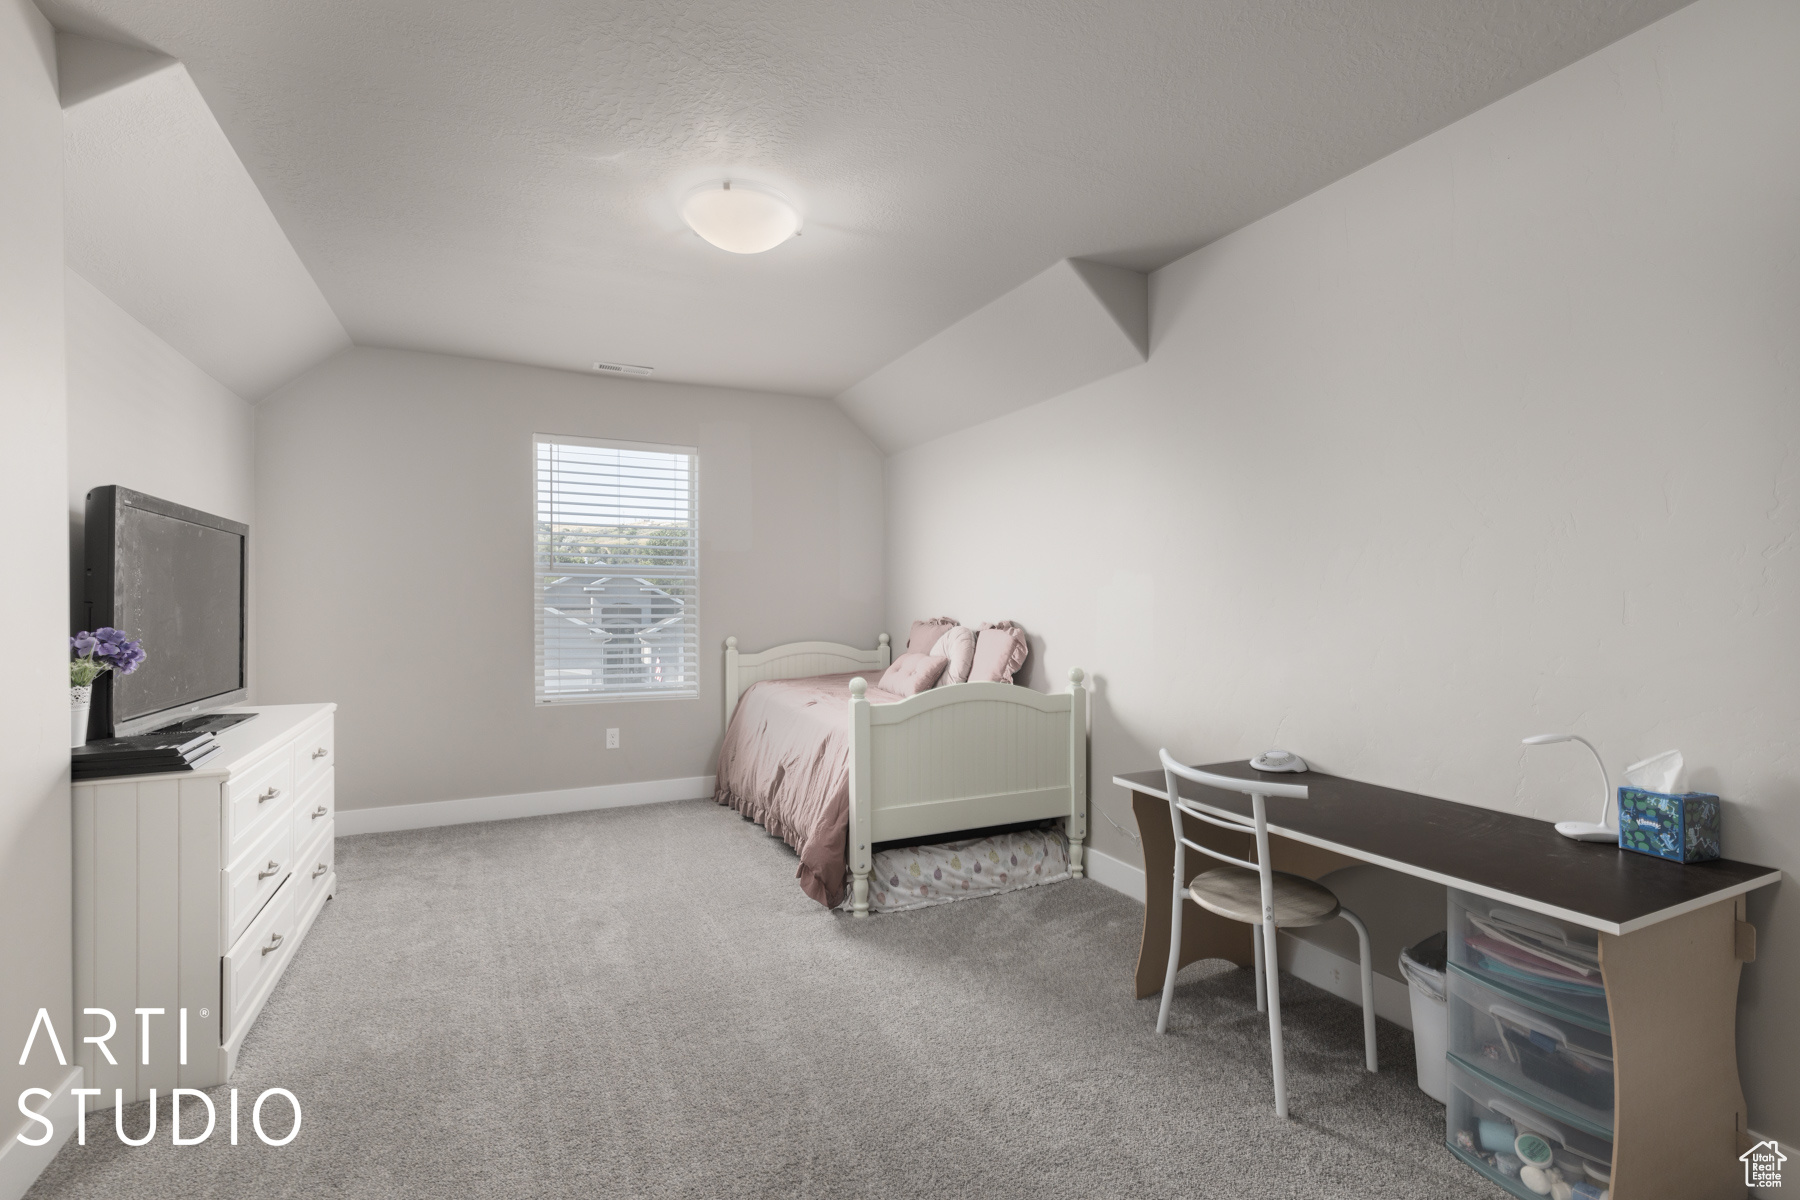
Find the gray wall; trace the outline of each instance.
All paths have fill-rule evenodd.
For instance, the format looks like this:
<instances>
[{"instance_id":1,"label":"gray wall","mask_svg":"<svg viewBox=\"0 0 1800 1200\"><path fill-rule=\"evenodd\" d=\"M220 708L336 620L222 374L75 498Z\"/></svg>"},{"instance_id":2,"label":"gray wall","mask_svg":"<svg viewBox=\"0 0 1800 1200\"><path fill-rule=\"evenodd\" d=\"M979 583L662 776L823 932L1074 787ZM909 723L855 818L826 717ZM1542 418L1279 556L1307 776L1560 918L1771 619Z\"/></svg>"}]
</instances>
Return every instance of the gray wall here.
<instances>
[{"instance_id":1,"label":"gray wall","mask_svg":"<svg viewBox=\"0 0 1800 1200\"><path fill-rule=\"evenodd\" d=\"M619 380L424 353L353 348L315 369L259 405L256 430L260 613L253 631L262 701L338 701L338 802L345 809L699 776L713 772L722 727L721 643L734 634L746 650L809 637L870 645L881 630L883 462L871 442L830 402L695 386ZM537 707L533 698L532 542L533 434L542 432L699 447L702 685L700 698ZM603 749L606 727L622 729L622 749Z\"/></svg>"},{"instance_id":2,"label":"gray wall","mask_svg":"<svg viewBox=\"0 0 1800 1200\"><path fill-rule=\"evenodd\" d=\"M1728 855L1800 870L1800 274L1800 8L1787 0L1705 0L1155 274L1149 364L889 460L889 624L927 612L1020 621L1042 642L1033 677L1040 685L1081 664L1097 676L1093 752L1096 809L1132 826L1113 773L1152 767L1160 745L1193 762L1290 747L1326 770L1543 819L1595 818L1600 787L1580 747L1521 748L1521 735L1572 728L1595 740L1614 766L1675 746L1692 764L1691 783L1725 796ZM1790 883L1755 897L1762 958L1743 973L1740 1057L1755 1128L1800 1139L1799 898ZM1358 881L1356 903L1385 921L1430 920ZM1095 814L1094 847L1136 863L1136 846Z\"/></svg>"},{"instance_id":3,"label":"gray wall","mask_svg":"<svg viewBox=\"0 0 1800 1200\"><path fill-rule=\"evenodd\" d=\"M48 1009L67 1052L72 1032L72 897L68 762L66 447L61 181L62 121L57 94L52 30L33 5L23 0L0 0L0 565L0 745L0 1100L0 1146L10 1147L25 1122L15 1105L26 1087L55 1088L67 1074L41 1036L24 1067L18 1053L39 1007Z\"/></svg>"},{"instance_id":4,"label":"gray wall","mask_svg":"<svg viewBox=\"0 0 1800 1200\"><path fill-rule=\"evenodd\" d=\"M82 602L83 534L86 493L94 487L117 484L254 526L253 408L149 330L82 276L70 270L66 273L68 394L70 437L68 451L71 605L74 624L87 622Z\"/></svg>"}]
</instances>

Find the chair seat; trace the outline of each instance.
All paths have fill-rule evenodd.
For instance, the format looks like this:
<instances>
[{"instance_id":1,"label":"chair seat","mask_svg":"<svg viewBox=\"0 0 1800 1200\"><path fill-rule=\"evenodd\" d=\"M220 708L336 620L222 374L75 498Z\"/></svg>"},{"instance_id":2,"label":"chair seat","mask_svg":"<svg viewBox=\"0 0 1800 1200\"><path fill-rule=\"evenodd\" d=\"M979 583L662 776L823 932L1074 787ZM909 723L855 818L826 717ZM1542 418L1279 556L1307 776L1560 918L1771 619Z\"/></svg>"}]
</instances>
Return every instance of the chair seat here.
<instances>
[{"instance_id":1,"label":"chair seat","mask_svg":"<svg viewBox=\"0 0 1800 1200\"><path fill-rule=\"evenodd\" d=\"M1263 923L1259 876L1255 871L1222 867L1198 874L1187 889L1192 899L1203 908L1226 918L1257 925ZM1276 927L1292 928L1323 924L1339 915L1339 903L1333 892L1317 882L1284 872L1272 872L1272 888Z\"/></svg>"}]
</instances>

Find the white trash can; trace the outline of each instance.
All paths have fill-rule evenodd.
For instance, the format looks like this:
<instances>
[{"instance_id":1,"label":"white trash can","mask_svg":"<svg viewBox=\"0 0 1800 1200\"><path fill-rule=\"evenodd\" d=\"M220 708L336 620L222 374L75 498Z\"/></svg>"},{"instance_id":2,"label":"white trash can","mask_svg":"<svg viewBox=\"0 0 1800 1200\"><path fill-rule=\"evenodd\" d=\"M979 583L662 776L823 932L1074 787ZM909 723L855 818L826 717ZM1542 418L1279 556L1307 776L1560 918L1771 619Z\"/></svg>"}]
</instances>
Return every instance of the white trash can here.
<instances>
[{"instance_id":1,"label":"white trash can","mask_svg":"<svg viewBox=\"0 0 1800 1200\"><path fill-rule=\"evenodd\" d=\"M1409 985L1418 1085L1423 1091L1441 1104L1447 1104L1449 1098L1446 1067L1447 1027L1445 978L1447 955L1446 933L1439 932L1400 952L1399 966Z\"/></svg>"}]
</instances>

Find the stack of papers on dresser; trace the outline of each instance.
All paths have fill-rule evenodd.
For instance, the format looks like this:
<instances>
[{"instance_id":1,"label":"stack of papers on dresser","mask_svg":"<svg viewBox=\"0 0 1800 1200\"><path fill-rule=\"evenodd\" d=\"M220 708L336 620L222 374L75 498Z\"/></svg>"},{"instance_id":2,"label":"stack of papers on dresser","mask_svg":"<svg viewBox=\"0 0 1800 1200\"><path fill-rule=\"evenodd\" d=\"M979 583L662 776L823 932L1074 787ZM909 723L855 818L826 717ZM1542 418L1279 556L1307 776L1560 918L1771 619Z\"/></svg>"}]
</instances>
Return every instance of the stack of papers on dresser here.
<instances>
[{"instance_id":1,"label":"stack of papers on dresser","mask_svg":"<svg viewBox=\"0 0 1800 1200\"><path fill-rule=\"evenodd\" d=\"M217 753L219 746L213 732L182 732L103 739L72 749L72 776L75 781L130 775L192 770Z\"/></svg>"}]
</instances>

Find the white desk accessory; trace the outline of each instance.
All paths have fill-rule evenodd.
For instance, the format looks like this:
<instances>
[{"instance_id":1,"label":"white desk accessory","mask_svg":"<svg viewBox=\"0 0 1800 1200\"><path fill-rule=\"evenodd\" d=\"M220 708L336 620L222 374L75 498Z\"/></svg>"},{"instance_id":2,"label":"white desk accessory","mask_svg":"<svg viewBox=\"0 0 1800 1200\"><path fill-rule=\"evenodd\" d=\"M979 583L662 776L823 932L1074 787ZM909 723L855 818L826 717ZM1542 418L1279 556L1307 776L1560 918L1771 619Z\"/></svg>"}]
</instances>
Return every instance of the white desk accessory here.
<instances>
[{"instance_id":1,"label":"white desk accessory","mask_svg":"<svg viewBox=\"0 0 1800 1200\"><path fill-rule=\"evenodd\" d=\"M1303 759L1287 751L1279 749L1271 749L1253 758L1249 764L1253 769L1266 772L1306 772L1309 768Z\"/></svg>"},{"instance_id":2,"label":"white desk accessory","mask_svg":"<svg viewBox=\"0 0 1800 1200\"><path fill-rule=\"evenodd\" d=\"M1537 734L1523 739L1523 745L1540 745L1572 741L1581 743L1589 749L1601 771L1603 787L1602 807L1599 824L1571 821L1558 822L1555 826L1556 832L1575 840L1594 842L1617 842L1618 830L1606 824L1612 796L1610 779L1597 748L1578 734Z\"/></svg>"}]
</instances>

